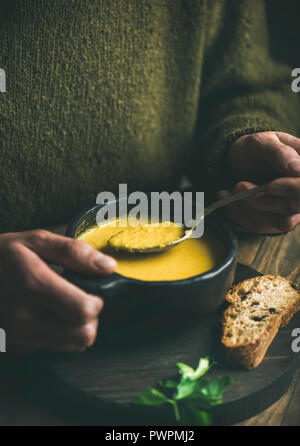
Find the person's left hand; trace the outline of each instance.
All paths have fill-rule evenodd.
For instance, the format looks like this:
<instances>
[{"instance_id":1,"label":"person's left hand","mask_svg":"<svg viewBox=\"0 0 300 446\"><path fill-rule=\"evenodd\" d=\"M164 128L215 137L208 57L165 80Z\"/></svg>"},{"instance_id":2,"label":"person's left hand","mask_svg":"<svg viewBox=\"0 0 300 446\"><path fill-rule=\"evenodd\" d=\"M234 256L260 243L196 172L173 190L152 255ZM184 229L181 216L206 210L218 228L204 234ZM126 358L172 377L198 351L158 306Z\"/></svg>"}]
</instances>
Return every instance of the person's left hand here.
<instances>
[{"instance_id":1,"label":"person's left hand","mask_svg":"<svg viewBox=\"0 0 300 446\"><path fill-rule=\"evenodd\" d=\"M257 197L241 200L225 207L224 210L231 219L247 231L261 233L278 233L292 231L300 221L300 139L286 133L278 132L263 132L240 137L231 146L229 152L229 165L233 174L238 180L232 192L225 190L219 191L218 198L220 199L230 195L238 193L264 183L273 178L268 187L268 193Z\"/></svg>"}]
</instances>

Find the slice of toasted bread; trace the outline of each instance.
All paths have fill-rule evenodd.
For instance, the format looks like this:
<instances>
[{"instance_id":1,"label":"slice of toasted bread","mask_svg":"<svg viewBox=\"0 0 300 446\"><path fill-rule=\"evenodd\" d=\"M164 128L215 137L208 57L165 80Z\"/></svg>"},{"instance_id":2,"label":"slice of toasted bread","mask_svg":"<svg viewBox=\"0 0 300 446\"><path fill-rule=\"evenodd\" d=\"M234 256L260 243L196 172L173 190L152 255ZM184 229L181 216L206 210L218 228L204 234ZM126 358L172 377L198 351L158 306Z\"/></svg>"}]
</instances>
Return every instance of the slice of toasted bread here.
<instances>
[{"instance_id":1,"label":"slice of toasted bread","mask_svg":"<svg viewBox=\"0 0 300 446\"><path fill-rule=\"evenodd\" d=\"M248 369L256 367L260 364L264 357L269 346L276 335L279 328L285 326L300 308L300 293L294 289L289 281L278 275L265 275L246 280L233 287L227 294L226 299L230 305L224 312L222 324L223 331L221 343L225 350L227 362L233 365L238 365Z\"/></svg>"}]
</instances>

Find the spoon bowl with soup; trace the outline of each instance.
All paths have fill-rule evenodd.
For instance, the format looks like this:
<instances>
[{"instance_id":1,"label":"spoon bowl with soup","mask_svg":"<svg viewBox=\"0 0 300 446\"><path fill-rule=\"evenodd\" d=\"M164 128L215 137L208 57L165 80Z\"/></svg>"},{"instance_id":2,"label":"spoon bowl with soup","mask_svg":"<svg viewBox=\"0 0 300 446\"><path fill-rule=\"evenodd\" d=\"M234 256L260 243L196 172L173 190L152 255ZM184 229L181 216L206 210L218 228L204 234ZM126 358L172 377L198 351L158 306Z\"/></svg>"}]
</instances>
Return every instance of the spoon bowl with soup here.
<instances>
[{"instance_id":1,"label":"spoon bowl with soup","mask_svg":"<svg viewBox=\"0 0 300 446\"><path fill-rule=\"evenodd\" d=\"M237 194L226 197L211 204L204 209L204 213L194 223L191 228L187 228L183 225L179 225L168 221L160 223L154 226L148 223L141 224L138 228L133 227L129 224L127 228L112 235L107 242L110 247L117 251L125 251L133 253L149 253L160 252L174 247L190 238L194 231L203 220L215 210L229 204L239 200L263 194L267 191L268 185L265 184L246 191L241 192Z\"/></svg>"}]
</instances>

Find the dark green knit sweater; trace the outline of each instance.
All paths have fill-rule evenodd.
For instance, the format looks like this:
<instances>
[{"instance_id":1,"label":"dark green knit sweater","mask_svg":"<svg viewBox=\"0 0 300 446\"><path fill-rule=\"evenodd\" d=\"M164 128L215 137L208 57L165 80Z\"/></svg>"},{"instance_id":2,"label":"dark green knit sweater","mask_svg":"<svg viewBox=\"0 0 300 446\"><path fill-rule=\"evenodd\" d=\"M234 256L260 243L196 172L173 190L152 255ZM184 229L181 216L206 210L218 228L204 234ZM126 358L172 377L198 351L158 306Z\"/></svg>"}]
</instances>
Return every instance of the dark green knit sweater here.
<instances>
[{"instance_id":1,"label":"dark green knit sweater","mask_svg":"<svg viewBox=\"0 0 300 446\"><path fill-rule=\"evenodd\" d=\"M237 136L254 131L275 130L297 133L299 98L290 90L291 68L270 56L269 39L264 0L257 0L1 0L0 5L0 67L6 70L8 92L0 94L0 231L4 232L53 223L77 211L84 205L95 200L96 194L103 190L116 191L119 183L127 183L131 190L160 190L176 188L184 171L193 180L199 190L205 190L210 200L218 188L226 184L226 148Z\"/></svg>"}]
</instances>

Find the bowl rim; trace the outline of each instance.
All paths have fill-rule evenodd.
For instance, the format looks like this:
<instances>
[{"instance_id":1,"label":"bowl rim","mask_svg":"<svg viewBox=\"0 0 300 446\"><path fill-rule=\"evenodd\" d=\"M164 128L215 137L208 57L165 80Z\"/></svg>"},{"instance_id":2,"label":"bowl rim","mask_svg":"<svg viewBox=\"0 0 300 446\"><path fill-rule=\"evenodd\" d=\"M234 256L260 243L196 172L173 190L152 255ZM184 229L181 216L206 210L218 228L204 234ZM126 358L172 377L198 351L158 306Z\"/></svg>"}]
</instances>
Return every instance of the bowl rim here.
<instances>
[{"instance_id":1,"label":"bowl rim","mask_svg":"<svg viewBox=\"0 0 300 446\"><path fill-rule=\"evenodd\" d=\"M232 226L229 221L228 221L218 214L214 214L207 217L207 219L216 219L221 222L227 232L228 236L231 241L231 245L223 260L215 267L205 272L188 278L169 281L145 281L124 276L114 271L111 275L96 277L87 275L83 276L79 273L73 271L72 274L75 274L81 278L80 282L89 281L89 285L92 282L96 283L105 280L111 282L117 282L122 281L140 285L145 285L154 287L163 286L184 286L196 282L208 280L222 273L231 263L235 261L238 247L236 235ZM67 237L75 238L76 230L81 222L90 214L101 208L104 205L98 204L87 207L73 217L67 226L65 233ZM113 200L113 202L119 202L118 198L117 200Z\"/></svg>"}]
</instances>

